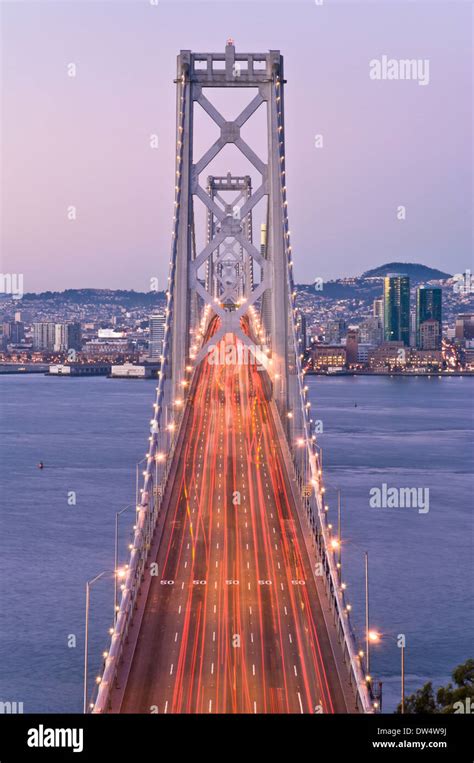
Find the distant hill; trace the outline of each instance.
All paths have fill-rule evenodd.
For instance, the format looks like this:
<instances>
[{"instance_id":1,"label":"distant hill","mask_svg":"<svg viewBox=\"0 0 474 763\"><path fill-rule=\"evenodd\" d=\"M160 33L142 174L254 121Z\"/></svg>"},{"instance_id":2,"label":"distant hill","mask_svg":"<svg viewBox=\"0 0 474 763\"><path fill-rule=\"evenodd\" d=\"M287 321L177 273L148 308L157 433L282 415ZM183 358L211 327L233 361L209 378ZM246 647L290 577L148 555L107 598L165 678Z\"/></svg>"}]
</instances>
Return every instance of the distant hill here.
<instances>
[{"instance_id":1,"label":"distant hill","mask_svg":"<svg viewBox=\"0 0 474 763\"><path fill-rule=\"evenodd\" d=\"M296 288L299 292L313 295L317 298L342 299L363 299L369 301L381 295L381 286L380 282L374 281L367 281L359 278L350 283L338 280L324 282L324 288L321 292L315 291L314 284L296 284Z\"/></svg>"},{"instance_id":2,"label":"distant hill","mask_svg":"<svg viewBox=\"0 0 474 763\"><path fill-rule=\"evenodd\" d=\"M413 286L420 283L424 284L432 280L445 280L451 278L450 275L439 270L415 263L390 262L365 272L360 277L344 278L324 282L324 287L322 291L315 291L313 284L297 284L296 287L300 293L313 294L317 298L335 300L361 300L370 304L374 298L381 296L383 285L379 279L389 273L398 273L408 275Z\"/></svg>"},{"instance_id":3,"label":"distant hill","mask_svg":"<svg viewBox=\"0 0 474 763\"><path fill-rule=\"evenodd\" d=\"M383 265L363 273L361 278L383 277L389 273L398 273L407 275L414 281L425 281L446 279L451 278L450 274L441 271L418 263L411 263L391 262Z\"/></svg>"},{"instance_id":4,"label":"distant hill","mask_svg":"<svg viewBox=\"0 0 474 763\"><path fill-rule=\"evenodd\" d=\"M69 289L62 292L53 292L49 291L40 293L25 293L22 300L23 303L29 302L48 301L65 304L94 304L115 303L129 307L155 305L160 302L165 301L166 297L164 292L156 291L145 293L132 290L117 290L84 288L85 289Z\"/></svg>"},{"instance_id":5,"label":"distant hill","mask_svg":"<svg viewBox=\"0 0 474 763\"><path fill-rule=\"evenodd\" d=\"M365 272L360 277L345 278L326 281L322 292L314 291L314 284L297 284L296 288L303 293L313 294L317 297L333 299L354 299L370 301L381 294L381 282L368 279L380 278L389 273L400 273L408 275L413 283L425 283L431 280L445 280L451 278L450 274L416 263L391 262ZM132 290L120 290L84 288L80 289L68 289L62 292L48 291L40 293L25 293L21 301L24 308L27 303L44 302L65 305L102 305L106 304L117 305L130 309L137 307L145 307L154 308L166 301L166 294L162 291L144 293ZM0 293L0 302L9 299L9 295Z\"/></svg>"}]
</instances>

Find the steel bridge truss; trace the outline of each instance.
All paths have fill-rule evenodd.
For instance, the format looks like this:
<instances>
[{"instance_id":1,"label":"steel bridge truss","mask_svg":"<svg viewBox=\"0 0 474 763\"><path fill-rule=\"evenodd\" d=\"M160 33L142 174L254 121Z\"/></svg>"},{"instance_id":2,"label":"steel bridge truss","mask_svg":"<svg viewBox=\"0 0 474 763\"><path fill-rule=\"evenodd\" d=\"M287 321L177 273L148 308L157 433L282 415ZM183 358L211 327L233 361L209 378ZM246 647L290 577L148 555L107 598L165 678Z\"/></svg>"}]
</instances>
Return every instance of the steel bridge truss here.
<instances>
[{"instance_id":1,"label":"steel bridge truss","mask_svg":"<svg viewBox=\"0 0 474 763\"><path fill-rule=\"evenodd\" d=\"M219 316L219 329L212 341L217 342L228 333L232 333L252 349L255 344L241 329L241 319L255 305L263 321L263 333L269 345L268 350L276 376L275 394L283 408L288 408L288 312L281 308L288 303L287 259L288 249L282 206L284 143L282 116L283 61L278 51L261 54L238 54L230 40L224 53L193 53L183 50L178 57L178 104L177 147L182 156L177 164L177 187L179 191L179 220L177 225L176 268L174 284L175 300L171 354L172 393L176 398L184 379L183 371L190 361L200 362L208 349L202 339L206 326L213 315ZM254 191L249 177L231 176L208 179L207 189L199 180L207 167L228 143L234 145L251 164L260 178ZM226 120L204 91L210 88L245 88L258 91L234 120ZM242 128L261 106L266 106L268 160L264 161L241 136ZM193 146L194 111L198 104L220 130L219 138L199 157L194 157ZM253 245L251 231L251 212L265 196L267 200L267 229L271 231L265 256ZM206 206L208 218L208 238L201 251L195 251L194 220L196 198ZM223 193L234 188L239 194L230 202L223 198ZM258 269L261 275L257 284L253 275ZM207 278L201 279L199 274L204 266Z\"/></svg>"}]
</instances>

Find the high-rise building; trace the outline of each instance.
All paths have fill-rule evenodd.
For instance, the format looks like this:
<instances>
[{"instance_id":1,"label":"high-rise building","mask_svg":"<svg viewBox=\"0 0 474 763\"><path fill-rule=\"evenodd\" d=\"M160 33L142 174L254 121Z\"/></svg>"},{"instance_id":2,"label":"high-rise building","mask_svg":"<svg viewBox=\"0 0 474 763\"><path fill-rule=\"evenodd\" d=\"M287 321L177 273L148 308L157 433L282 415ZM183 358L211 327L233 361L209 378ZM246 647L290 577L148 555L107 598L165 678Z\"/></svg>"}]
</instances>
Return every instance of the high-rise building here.
<instances>
[{"instance_id":1,"label":"high-rise building","mask_svg":"<svg viewBox=\"0 0 474 763\"><path fill-rule=\"evenodd\" d=\"M455 332L455 339L461 342L474 339L474 314L461 314L456 317Z\"/></svg>"},{"instance_id":2,"label":"high-rise building","mask_svg":"<svg viewBox=\"0 0 474 763\"><path fill-rule=\"evenodd\" d=\"M437 350L441 348L441 325L439 321L434 319L429 319L422 322L419 328L419 341L418 348L422 350Z\"/></svg>"},{"instance_id":3,"label":"high-rise building","mask_svg":"<svg viewBox=\"0 0 474 763\"><path fill-rule=\"evenodd\" d=\"M149 358L158 361L163 353L163 346L165 330L165 312L157 312L149 317Z\"/></svg>"},{"instance_id":4,"label":"high-rise building","mask_svg":"<svg viewBox=\"0 0 474 763\"><path fill-rule=\"evenodd\" d=\"M82 337L81 324L77 322L67 324L67 350L73 349L80 352L82 345Z\"/></svg>"},{"instance_id":5,"label":"high-rise building","mask_svg":"<svg viewBox=\"0 0 474 763\"><path fill-rule=\"evenodd\" d=\"M56 337L56 324L52 322L38 322L33 324L33 349L36 350L53 351Z\"/></svg>"},{"instance_id":6,"label":"high-rise building","mask_svg":"<svg viewBox=\"0 0 474 763\"><path fill-rule=\"evenodd\" d=\"M385 341L401 341L407 346L409 346L410 340L410 280L408 276L397 274L388 274L384 279L384 302L383 306L384 318L384 335Z\"/></svg>"},{"instance_id":7,"label":"high-rise building","mask_svg":"<svg viewBox=\"0 0 474 763\"><path fill-rule=\"evenodd\" d=\"M81 350L81 327L79 323L71 323L69 324L55 324L55 332L54 351L59 352L64 352L72 349L77 350Z\"/></svg>"},{"instance_id":8,"label":"high-rise building","mask_svg":"<svg viewBox=\"0 0 474 763\"><path fill-rule=\"evenodd\" d=\"M346 343L346 360L348 365L355 364L358 362L358 354L359 334L357 330L350 330L347 332Z\"/></svg>"},{"instance_id":9,"label":"high-rise building","mask_svg":"<svg viewBox=\"0 0 474 763\"><path fill-rule=\"evenodd\" d=\"M415 348L417 344L417 321L416 308L410 308L410 346Z\"/></svg>"},{"instance_id":10,"label":"high-rise building","mask_svg":"<svg viewBox=\"0 0 474 763\"><path fill-rule=\"evenodd\" d=\"M265 223L261 223L260 234L260 251L261 255L265 258L266 257L267 235L267 227Z\"/></svg>"},{"instance_id":11,"label":"high-rise building","mask_svg":"<svg viewBox=\"0 0 474 763\"><path fill-rule=\"evenodd\" d=\"M15 319L14 321L10 321L3 323L3 336L5 343L14 344L19 344L24 338L24 326L23 322Z\"/></svg>"},{"instance_id":12,"label":"high-rise building","mask_svg":"<svg viewBox=\"0 0 474 763\"><path fill-rule=\"evenodd\" d=\"M55 324L55 335L54 346L53 348L55 352L62 352L67 350L67 324Z\"/></svg>"},{"instance_id":13,"label":"high-rise building","mask_svg":"<svg viewBox=\"0 0 474 763\"><path fill-rule=\"evenodd\" d=\"M338 319L336 320L329 320L326 325L325 336L325 340L326 344L333 345L341 344L343 336L345 336L347 327L345 319Z\"/></svg>"},{"instance_id":14,"label":"high-rise building","mask_svg":"<svg viewBox=\"0 0 474 763\"><path fill-rule=\"evenodd\" d=\"M33 348L36 350L64 352L70 349L81 350L81 328L80 323L72 323L68 324L48 322L33 323Z\"/></svg>"},{"instance_id":15,"label":"high-rise building","mask_svg":"<svg viewBox=\"0 0 474 763\"><path fill-rule=\"evenodd\" d=\"M299 347L299 351L303 352L307 349L307 339L306 316L302 311L298 309L296 315L296 329Z\"/></svg>"},{"instance_id":16,"label":"high-rise building","mask_svg":"<svg viewBox=\"0 0 474 763\"><path fill-rule=\"evenodd\" d=\"M272 315L271 301L269 297L270 293L271 292L267 291L262 294L261 311L262 327L268 327L271 325ZM260 227L260 253L262 258L266 259L267 251L267 227L265 223L262 223ZM264 336L264 343L268 342L268 336ZM263 274L262 269L260 279Z\"/></svg>"},{"instance_id":17,"label":"high-rise building","mask_svg":"<svg viewBox=\"0 0 474 763\"><path fill-rule=\"evenodd\" d=\"M417 289L416 296L416 346L422 349L421 336L421 327L424 322L429 321L437 321L439 325L438 336L438 345L435 347L428 347L424 349L438 349L441 347L442 331L442 292L441 288L426 287L422 286ZM433 327L431 327L430 331L434 331Z\"/></svg>"},{"instance_id":18,"label":"high-rise building","mask_svg":"<svg viewBox=\"0 0 474 763\"><path fill-rule=\"evenodd\" d=\"M383 323L379 317L369 317L362 322L359 326L359 334L360 342L366 344L372 344L373 346L377 346L381 344L383 340Z\"/></svg>"},{"instance_id":19,"label":"high-rise building","mask_svg":"<svg viewBox=\"0 0 474 763\"><path fill-rule=\"evenodd\" d=\"M377 298L373 300L373 317L379 319L383 323L383 314L384 302L383 298Z\"/></svg>"}]
</instances>

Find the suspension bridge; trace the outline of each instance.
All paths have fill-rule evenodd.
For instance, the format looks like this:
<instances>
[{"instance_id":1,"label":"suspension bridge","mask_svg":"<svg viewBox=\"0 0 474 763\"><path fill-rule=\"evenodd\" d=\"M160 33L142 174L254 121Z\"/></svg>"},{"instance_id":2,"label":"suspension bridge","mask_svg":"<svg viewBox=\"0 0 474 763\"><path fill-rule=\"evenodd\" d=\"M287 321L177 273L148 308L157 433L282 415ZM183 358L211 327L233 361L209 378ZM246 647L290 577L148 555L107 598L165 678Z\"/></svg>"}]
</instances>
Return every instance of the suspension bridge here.
<instances>
[{"instance_id":1,"label":"suspension bridge","mask_svg":"<svg viewBox=\"0 0 474 763\"><path fill-rule=\"evenodd\" d=\"M84 709L96 713L310 713L373 712L374 704L362 661L353 641L337 552L339 540L328 521L322 466L304 379L302 340L296 306L286 184L283 58L279 51L239 53L230 39L222 53L196 53L183 49L177 59L176 171L173 225L163 350L129 561L120 574L120 599L95 696ZM217 89L243 89L248 102L236 119L226 119L212 101ZM242 174L242 159L224 174L208 174L213 160L229 143L252 166L251 174ZM194 155L198 108L211 119L219 136L202 155ZM260 109L265 113L264 156L260 156L242 137L244 127ZM254 226L259 220L260 246L254 244Z\"/></svg>"}]
</instances>

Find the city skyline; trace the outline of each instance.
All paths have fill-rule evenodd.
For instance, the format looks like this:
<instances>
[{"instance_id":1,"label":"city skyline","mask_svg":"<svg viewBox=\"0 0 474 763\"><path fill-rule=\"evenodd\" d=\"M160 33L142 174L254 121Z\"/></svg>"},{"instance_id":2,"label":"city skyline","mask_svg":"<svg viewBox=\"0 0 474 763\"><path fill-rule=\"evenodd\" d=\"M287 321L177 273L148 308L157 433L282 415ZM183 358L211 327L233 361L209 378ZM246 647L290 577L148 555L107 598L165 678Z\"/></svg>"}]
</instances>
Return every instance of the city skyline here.
<instances>
[{"instance_id":1,"label":"city skyline","mask_svg":"<svg viewBox=\"0 0 474 763\"><path fill-rule=\"evenodd\" d=\"M166 284L171 233L169 226L173 161L175 56L181 47L221 49L228 34L235 36L237 50L280 48L285 58L285 75L290 85L286 99L288 180L296 280L300 282L354 275L388 260L425 261L447 272L463 272L469 265L472 214L471 151L469 140L471 42L467 6L349 6L317 7L296 3L286 24L267 15L267 3L253 4L253 27L233 13L234 5L191 4L183 15L183 4L106 4L115 9L112 15L96 2L79 6L67 4L4 6L5 26L8 32L5 48L4 103L8 117L4 118L3 271L24 273L25 291L61 290L70 287L131 288L146 291L153 277ZM424 88L413 82L373 82L369 77L369 61L385 53L430 60L430 83ZM205 32L197 21L206 6L210 19ZM34 108L36 116L34 137L28 134L28 117ZM406 219L397 219L397 206L406 206ZM66 219L69 206L76 207L76 220ZM77 68L76 77L69 77L67 68L72 62ZM217 169L226 173L229 162L225 157ZM158 149L150 148L150 136L157 135ZM104 66L102 40L107 43L107 62ZM130 50L129 35L141 42ZM126 67L121 55L125 44L128 50ZM317 136L322 136L324 147L316 148ZM49 37L47 50L39 28ZM249 128L248 141L256 135Z\"/></svg>"}]
</instances>

